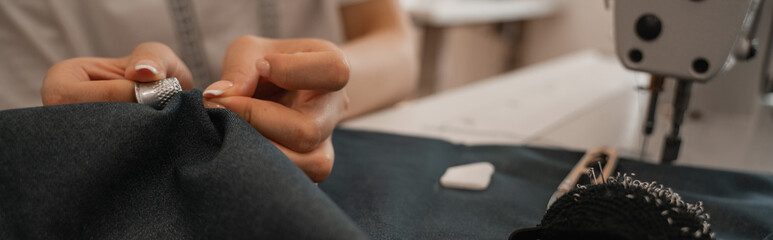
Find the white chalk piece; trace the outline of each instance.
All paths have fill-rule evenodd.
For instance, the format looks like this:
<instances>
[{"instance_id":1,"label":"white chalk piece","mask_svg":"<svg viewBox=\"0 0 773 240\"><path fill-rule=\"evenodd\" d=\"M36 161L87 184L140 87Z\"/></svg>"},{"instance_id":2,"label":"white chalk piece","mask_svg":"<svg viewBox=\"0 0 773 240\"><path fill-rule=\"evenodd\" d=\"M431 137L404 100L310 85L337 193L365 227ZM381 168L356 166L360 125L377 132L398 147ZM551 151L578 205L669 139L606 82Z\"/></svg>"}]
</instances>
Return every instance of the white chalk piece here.
<instances>
[{"instance_id":1,"label":"white chalk piece","mask_svg":"<svg viewBox=\"0 0 773 240\"><path fill-rule=\"evenodd\" d=\"M443 187L470 190L485 190L488 186L495 169L492 163L486 162L478 162L469 164L461 165L448 168L439 181Z\"/></svg>"}]
</instances>

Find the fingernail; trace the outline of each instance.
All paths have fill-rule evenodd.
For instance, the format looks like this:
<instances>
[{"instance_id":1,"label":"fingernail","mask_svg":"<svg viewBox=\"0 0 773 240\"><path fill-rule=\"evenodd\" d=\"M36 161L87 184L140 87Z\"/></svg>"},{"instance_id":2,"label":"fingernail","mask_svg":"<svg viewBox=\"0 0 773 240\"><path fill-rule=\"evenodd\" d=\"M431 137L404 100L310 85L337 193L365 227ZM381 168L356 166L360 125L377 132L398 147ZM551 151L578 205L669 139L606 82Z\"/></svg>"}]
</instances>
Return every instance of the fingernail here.
<instances>
[{"instance_id":1,"label":"fingernail","mask_svg":"<svg viewBox=\"0 0 773 240\"><path fill-rule=\"evenodd\" d=\"M260 59L256 64L256 66L260 76L267 77L271 76L270 75L270 67L269 62L264 59Z\"/></svg>"},{"instance_id":2,"label":"fingernail","mask_svg":"<svg viewBox=\"0 0 773 240\"><path fill-rule=\"evenodd\" d=\"M227 89L233 86L233 83L229 81L222 80L216 82L212 84L203 92L203 96L206 97L214 97L222 95Z\"/></svg>"},{"instance_id":3,"label":"fingernail","mask_svg":"<svg viewBox=\"0 0 773 240\"><path fill-rule=\"evenodd\" d=\"M157 68L153 66L155 63L149 60L141 60L137 62L134 69L137 71L145 70L148 71L154 75L158 74L158 72Z\"/></svg>"},{"instance_id":4,"label":"fingernail","mask_svg":"<svg viewBox=\"0 0 773 240\"><path fill-rule=\"evenodd\" d=\"M208 101L209 100L203 100L203 104L205 108L209 108L213 109L218 108L226 108L223 105Z\"/></svg>"}]
</instances>

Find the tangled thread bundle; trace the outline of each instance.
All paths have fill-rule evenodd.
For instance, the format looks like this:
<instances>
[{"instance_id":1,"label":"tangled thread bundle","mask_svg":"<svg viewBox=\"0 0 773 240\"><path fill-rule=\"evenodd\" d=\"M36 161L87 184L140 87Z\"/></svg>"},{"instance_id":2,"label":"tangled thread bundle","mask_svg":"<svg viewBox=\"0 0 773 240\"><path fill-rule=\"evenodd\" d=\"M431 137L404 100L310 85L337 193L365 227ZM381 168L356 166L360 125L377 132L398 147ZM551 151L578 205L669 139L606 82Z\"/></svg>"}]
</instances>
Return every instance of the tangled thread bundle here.
<instances>
[{"instance_id":1,"label":"tangled thread bundle","mask_svg":"<svg viewBox=\"0 0 773 240\"><path fill-rule=\"evenodd\" d=\"M680 195L669 188L655 182L644 182L633 179L632 175L618 173L617 176L611 177L598 184L579 185L558 199L547 211L539 225L535 228L518 230L511 235L511 239L582 239L587 238L622 239L716 239L708 221L711 216L704 211L702 202L692 203L685 202Z\"/></svg>"}]
</instances>

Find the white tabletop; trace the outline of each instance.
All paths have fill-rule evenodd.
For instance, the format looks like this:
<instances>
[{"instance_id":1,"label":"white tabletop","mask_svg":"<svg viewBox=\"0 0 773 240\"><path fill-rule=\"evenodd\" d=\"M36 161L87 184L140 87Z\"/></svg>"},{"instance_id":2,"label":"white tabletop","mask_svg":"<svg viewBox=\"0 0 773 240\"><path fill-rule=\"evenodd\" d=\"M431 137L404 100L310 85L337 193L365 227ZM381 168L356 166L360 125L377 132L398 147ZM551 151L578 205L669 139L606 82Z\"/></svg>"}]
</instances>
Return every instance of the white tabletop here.
<instances>
[{"instance_id":1,"label":"white tabletop","mask_svg":"<svg viewBox=\"0 0 773 240\"><path fill-rule=\"evenodd\" d=\"M495 77L467 86L403 104L380 112L346 122L342 126L346 128L393 133L442 139L456 143L473 145L486 144L527 145L544 146L580 150L600 146L609 146L632 155L638 153L642 114L646 106L640 98L641 93L635 90L638 83L647 80L647 76L624 69L614 57L602 55L593 51L585 51Z\"/></svg>"}]
</instances>

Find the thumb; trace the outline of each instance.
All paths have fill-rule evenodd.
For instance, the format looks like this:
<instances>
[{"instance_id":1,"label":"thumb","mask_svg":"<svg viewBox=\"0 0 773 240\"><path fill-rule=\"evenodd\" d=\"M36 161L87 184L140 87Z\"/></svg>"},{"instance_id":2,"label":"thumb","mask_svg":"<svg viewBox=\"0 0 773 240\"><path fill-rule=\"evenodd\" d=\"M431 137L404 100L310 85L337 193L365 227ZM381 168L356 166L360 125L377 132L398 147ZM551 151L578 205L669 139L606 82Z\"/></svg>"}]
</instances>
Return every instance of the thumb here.
<instances>
[{"instance_id":1,"label":"thumb","mask_svg":"<svg viewBox=\"0 0 773 240\"><path fill-rule=\"evenodd\" d=\"M155 42L147 42L141 44L135 48L132 54L126 58L127 62L124 75L127 79L140 82L156 81L162 79L170 77L176 77L180 82L182 89L190 89L194 86L192 76L186 65L176 55L169 47L161 43Z\"/></svg>"}]
</instances>

